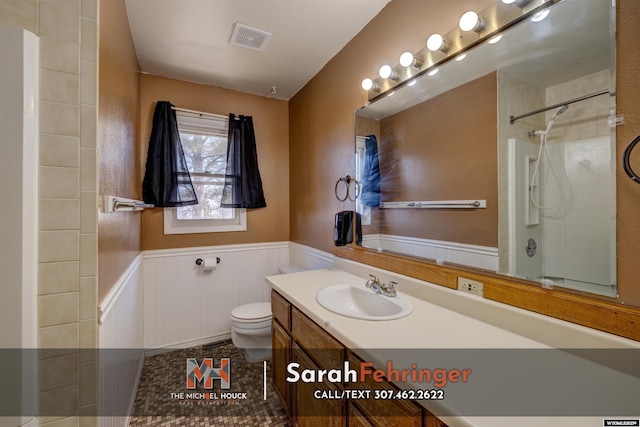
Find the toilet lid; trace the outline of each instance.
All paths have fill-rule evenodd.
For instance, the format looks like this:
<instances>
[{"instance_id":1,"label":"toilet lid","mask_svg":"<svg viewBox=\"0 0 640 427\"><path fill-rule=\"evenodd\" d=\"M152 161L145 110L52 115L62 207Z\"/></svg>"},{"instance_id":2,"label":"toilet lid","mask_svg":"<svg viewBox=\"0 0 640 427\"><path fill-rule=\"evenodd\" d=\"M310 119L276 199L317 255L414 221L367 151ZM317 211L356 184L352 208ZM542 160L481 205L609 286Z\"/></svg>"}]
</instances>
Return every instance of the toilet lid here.
<instances>
[{"instance_id":1,"label":"toilet lid","mask_svg":"<svg viewBox=\"0 0 640 427\"><path fill-rule=\"evenodd\" d=\"M232 317L242 320L247 320L260 321L270 319L272 315L270 303L251 303L234 308L231 313Z\"/></svg>"}]
</instances>

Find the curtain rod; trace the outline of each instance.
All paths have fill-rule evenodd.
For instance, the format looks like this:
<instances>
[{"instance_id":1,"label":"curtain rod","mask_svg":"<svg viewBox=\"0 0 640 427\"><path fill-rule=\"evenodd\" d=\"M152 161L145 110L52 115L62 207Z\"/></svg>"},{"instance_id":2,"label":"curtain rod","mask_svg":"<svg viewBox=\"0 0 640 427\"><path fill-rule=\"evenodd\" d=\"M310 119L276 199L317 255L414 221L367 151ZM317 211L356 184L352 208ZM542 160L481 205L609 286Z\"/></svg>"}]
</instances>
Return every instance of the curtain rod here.
<instances>
[{"instance_id":1,"label":"curtain rod","mask_svg":"<svg viewBox=\"0 0 640 427\"><path fill-rule=\"evenodd\" d=\"M217 119L224 120L228 120L228 116L224 115L216 114L205 112L176 107L172 107L173 110L176 111L184 112L188 113L197 114L201 116L209 116Z\"/></svg>"},{"instance_id":2,"label":"curtain rod","mask_svg":"<svg viewBox=\"0 0 640 427\"><path fill-rule=\"evenodd\" d=\"M609 92L609 90L604 90L599 92L594 93L573 99L560 103L550 106L539 109L528 113L517 116L511 115L509 118L510 124L514 124L518 120L533 115L553 109L588 99L598 96L606 94L613 96L615 96L615 92Z\"/></svg>"}]
</instances>

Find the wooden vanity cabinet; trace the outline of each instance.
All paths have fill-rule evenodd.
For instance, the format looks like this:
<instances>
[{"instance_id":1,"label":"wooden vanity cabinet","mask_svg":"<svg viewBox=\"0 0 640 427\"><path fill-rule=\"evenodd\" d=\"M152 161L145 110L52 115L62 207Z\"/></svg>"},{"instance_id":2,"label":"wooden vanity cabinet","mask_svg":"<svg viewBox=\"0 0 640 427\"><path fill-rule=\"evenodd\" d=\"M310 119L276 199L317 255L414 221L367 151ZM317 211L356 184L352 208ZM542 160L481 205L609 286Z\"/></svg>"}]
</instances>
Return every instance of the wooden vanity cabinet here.
<instances>
[{"instance_id":1,"label":"wooden vanity cabinet","mask_svg":"<svg viewBox=\"0 0 640 427\"><path fill-rule=\"evenodd\" d=\"M272 291L273 332L272 339L273 352L272 367L274 387L295 427L448 427L415 402L403 400L354 399L349 401L337 399L316 399L312 397L315 390L338 391L344 389L345 384L334 384L327 381L320 384L302 382L288 383L286 368L290 362L299 363L298 373L305 369L340 369L347 359L351 367L358 371L361 361L355 354L349 352L341 343L275 291ZM373 390L396 390L395 386L388 382L375 382L370 378L364 383L349 383L347 388Z\"/></svg>"}]
</instances>

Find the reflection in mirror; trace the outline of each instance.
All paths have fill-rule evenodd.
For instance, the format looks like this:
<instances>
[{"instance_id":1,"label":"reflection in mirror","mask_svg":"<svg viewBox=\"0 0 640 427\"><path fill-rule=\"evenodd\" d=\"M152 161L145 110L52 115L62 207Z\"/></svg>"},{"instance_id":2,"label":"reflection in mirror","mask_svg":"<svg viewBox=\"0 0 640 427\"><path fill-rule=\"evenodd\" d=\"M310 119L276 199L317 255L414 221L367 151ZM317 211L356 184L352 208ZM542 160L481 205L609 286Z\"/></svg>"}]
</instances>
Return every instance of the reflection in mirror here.
<instances>
[{"instance_id":1,"label":"reflection in mirror","mask_svg":"<svg viewBox=\"0 0 640 427\"><path fill-rule=\"evenodd\" d=\"M526 20L506 31L498 44L481 44L469 51L463 61L448 61L435 76L423 75L412 85L406 85L356 111L356 178L364 187L356 208L363 220L363 246L449 263L455 263L537 281L548 287L563 287L615 297L615 131L607 122L615 112L615 47L614 43L615 11L610 2L599 0L566 0L550 7L548 16L540 22ZM447 204L477 201L484 204L460 207ZM435 208L421 202L438 202Z\"/></svg>"}]
</instances>

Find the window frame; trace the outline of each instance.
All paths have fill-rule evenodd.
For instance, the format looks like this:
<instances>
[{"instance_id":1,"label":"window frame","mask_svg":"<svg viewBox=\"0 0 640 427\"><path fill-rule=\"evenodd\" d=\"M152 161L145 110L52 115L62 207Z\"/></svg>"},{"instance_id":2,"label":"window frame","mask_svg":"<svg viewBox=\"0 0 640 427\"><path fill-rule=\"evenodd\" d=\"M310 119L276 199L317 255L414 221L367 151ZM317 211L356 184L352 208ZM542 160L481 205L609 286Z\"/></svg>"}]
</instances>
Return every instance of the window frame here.
<instances>
[{"instance_id":1,"label":"window frame","mask_svg":"<svg viewBox=\"0 0 640 427\"><path fill-rule=\"evenodd\" d=\"M247 220L246 209L242 208L227 208L233 210L233 218L225 219L178 219L178 208L163 208L164 224L164 235L227 232L247 231ZM228 131L228 116L182 110L175 108L179 132L181 132L181 123L183 131L199 134L222 136L227 137ZM202 174L198 172L195 174Z\"/></svg>"}]
</instances>

